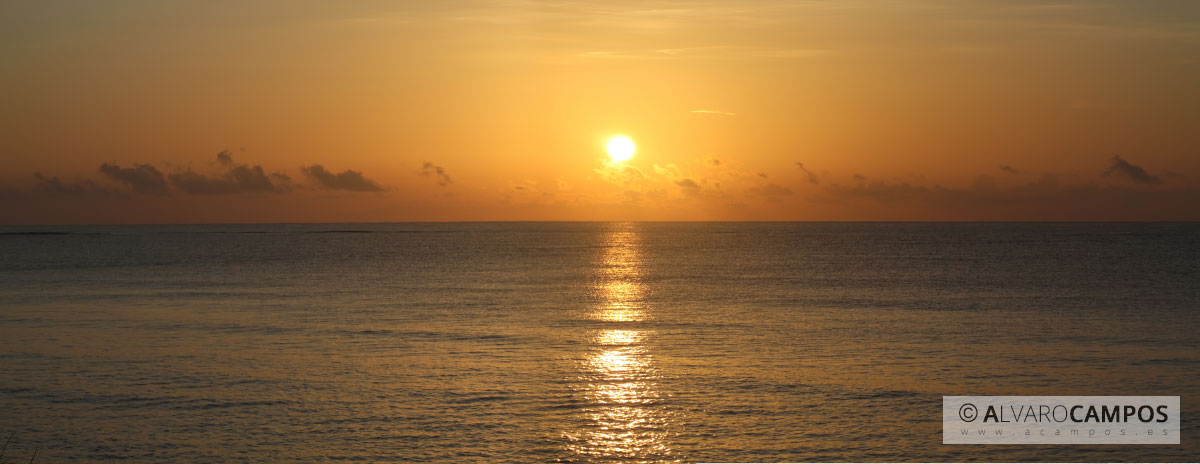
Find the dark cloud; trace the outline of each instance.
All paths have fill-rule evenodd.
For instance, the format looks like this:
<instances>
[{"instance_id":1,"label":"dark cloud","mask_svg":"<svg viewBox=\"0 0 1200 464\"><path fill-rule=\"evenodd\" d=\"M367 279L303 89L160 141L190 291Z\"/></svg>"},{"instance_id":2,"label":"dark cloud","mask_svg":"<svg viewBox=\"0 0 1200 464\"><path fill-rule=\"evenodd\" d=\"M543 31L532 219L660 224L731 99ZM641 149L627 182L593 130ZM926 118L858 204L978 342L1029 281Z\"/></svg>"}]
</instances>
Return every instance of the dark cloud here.
<instances>
[{"instance_id":1,"label":"dark cloud","mask_svg":"<svg viewBox=\"0 0 1200 464\"><path fill-rule=\"evenodd\" d=\"M812 172L805 168L804 164L801 162L796 162L796 164L801 171L806 174L808 178L808 182L815 185L819 183L816 175Z\"/></svg>"},{"instance_id":2,"label":"dark cloud","mask_svg":"<svg viewBox=\"0 0 1200 464\"><path fill-rule=\"evenodd\" d=\"M770 183L764 186L756 187L748 190L748 193L752 195L757 195L766 197L770 201L779 201L782 197L791 195L794 193L791 189L772 183Z\"/></svg>"},{"instance_id":3,"label":"dark cloud","mask_svg":"<svg viewBox=\"0 0 1200 464\"><path fill-rule=\"evenodd\" d=\"M425 176L434 177L439 185L444 187L447 186L453 182L446 172L443 167L433 164L429 162L425 162L422 167L420 173Z\"/></svg>"},{"instance_id":4,"label":"dark cloud","mask_svg":"<svg viewBox=\"0 0 1200 464\"><path fill-rule=\"evenodd\" d=\"M122 168L115 164L104 163L99 168L100 173L119 183L127 185L136 193L143 193L165 195L171 192L164 175L152 165L146 164L136 164L131 168Z\"/></svg>"},{"instance_id":5,"label":"dark cloud","mask_svg":"<svg viewBox=\"0 0 1200 464\"><path fill-rule=\"evenodd\" d=\"M856 182L861 182L866 180L865 176L856 173L852 175L853 180L858 181Z\"/></svg>"},{"instance_id":6,"label":"dark cloud","mask_svg":"<svg viewBox=\"0 0 1200 464\"><path fill-rule=\"evenodd\" d=\"M22 199L25 195L25 192L19 189L8 187L0 187L0 199L7 201L14 201Z\"/></svg>"},{"instance_id":7,"label":"dark cloud","mask_svg":"<svg viewBox=\"0 0 1200 464\"><path fill-rule=\"evenodd\" d=\"M112 194L116 192L101 187L89 180L71 183L62 181L57 177L51 177L47 178L40 173L35 172L33 175L35 181L31 193L36 196L70 196L75 195Z\"/></svg>"},{"instance_id":8,"label":"dark cloud","mask_svg":"<svg viewBox=\"0 0 1200 464\"><path fill-rule=\"evenodd\" d=\"M228 194L283 193L297 189L290 176L281 172L266 172L262 166L238 163L230 151L222 151L200 169L164 165L138 164L123 166L113 163L102 163L90 179L64 179L35 171L29 185L0 185L0 224L166 222L193 221L208 213L198 213L187 205L197 201L230 203L219 198L186 200L184 197ZM236 199L237 207L220 209L227 212L205 218L223 221L260 220L268 216L282 220L290 217L287 209L278 207L291 201L283 195L248 195ZM354 170L331 174L318 164L301 170L317 187L375 191L383 189Z\"/></svg>"},{"instance_id":9,"label":"dark cloud","mask_svg":"<svg viewBox=\"0 0 1200 464\"><path fill-rule=\"evenodd\" d=\"M1008 165L1000 165L999 168L1000 170L1010 174L1019 174L1018 170Z\"/></svg>"},{"instance_id":10,"label":"dark cloud","mask_svg":"<svg viewBox=\"0 0 1200 464\"><path fill-rule=\"evenodd\" d=\"M776 184L772 183L765 186L761 189L762 193L769 196L779 196L790 195L794 192L792 190L785 187L782 187Z\"/></svg>"},{"instance_id":11,"label":"dark cloud","mask_svg":"<svg viewBox=\"0 0 1200 464\"><path fill-rule=\"evenodd\" d=\"M838 184L830 185L826 190L837 198L866 198L884 201L893 201L928 193L929 188L918 186L913 186L907 183L892 184L881 181L874 181L867 183L859 183L853 186L843 186Z\"/></svg>"},{"instance_id":12,"label":"dark cloud","mask_svg":"<svg viewBox=\"0 0 1200 464\"><path fill-rule=\"evenodd\" d=\"M766 178L769 176L764 172L759 172L757 175L762 178Z\"/></svg>"},{"instance_id":13,"label":"dark cloud","mask_svg":"<svg viewBox=\"0 0 1200 464\"><path fill-rule=\"evenodd\" d=\"M704 191L699 183L690 178L684 178L673 182L680 187L682 193L687 197L696 198L700 196Z\"/></svg>"},{"instance_id":14,"label":"dark cloud","mask_svg":"<svg viewBox=\"0 0 1200 464\"><path fill-rule=\"evenodd\" d=\"M360 171L348 170L335 174L328 171L320 164L300 168L303 174L318 188L337 190L360 191L382 191L383 189L380 185L373 181L364 177Z\"/></svg>"},{"instance_id":15,"label":"dark cloud","mask_svg":"<svg viewBox=\"0 0 1200 464\"><path fill-rule=\"evenodd\" d=\"M169 175L170 182L180 191L191 194L228 194L277 192L276 187L266 175L260 166L237 166L221 176L210 176L192 171L187 171Z\"/></svg>"},{"instance_id":16,"label":"dark cloud","mask_svg":"<svg viewBox=\"0 0 1200 464\"><path fill-rule=\"evenodd\" d=\"M815 201L837 203L839 210L850 211L880 220L1123 220L1194 220L1198 217L1194 205L1200 203L1200 184L1182 185L1173 190L1147 189L1128 186L1079 183L1079 176L1048 174L1034 181L1006 186L991 176L980 175L966 187L951 187L874 180L847 185L830 184Z\"/></svg>"},{"instance_id":17,"label":"dark cloud","mask_svg":"<svg viewBox=\"0 0 1200 464\"><path fill-rule=\"evenodd\" d=\"M1160 184L1161 180L1158 177L1150 175L1141 167L1130 163L1123 159L1118 155L1111 158L1111 164L1108 170L1104 172L1103 176L1115 175L1125 177L1136 183L1149 185L1154 184Z\"/></svg>"},{"instance_id":18,"label":"dark cloud","mask_svg":"<svg viewBox=\"0 0 1200 464\"><path fill-rule=\"evenodd\" d=\"M217 154L218 163L227 168L226 172L219 175L207 175L188 170L183 172L169 174L168 179L175 188L183 192L191 194L227 194L250 193L277 193L287 190L282 186L277 186L259 165L251 166L244 164L235 164L228 150Z\"/></svg>"}]
</instances>

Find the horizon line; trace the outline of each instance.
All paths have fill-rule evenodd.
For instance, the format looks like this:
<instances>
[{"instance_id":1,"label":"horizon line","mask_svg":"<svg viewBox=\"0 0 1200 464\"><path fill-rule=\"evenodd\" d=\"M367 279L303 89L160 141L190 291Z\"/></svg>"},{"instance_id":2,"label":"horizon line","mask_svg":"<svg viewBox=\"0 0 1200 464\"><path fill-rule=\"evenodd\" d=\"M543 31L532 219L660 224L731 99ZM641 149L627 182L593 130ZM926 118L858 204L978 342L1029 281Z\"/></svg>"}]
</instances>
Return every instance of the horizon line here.
<instances>
[{"instance_id":1,"label":"horizon line","mask_svg":"<svg viewBox=\"0 0 1200 464\"><path fill-rule=\"evenodd\" d=\"M138 222L122 223L63 223L41 224L0 224L0 228L7 227L96 227L119 226L212 226L233 225L238 226L261 225L308 225L363 224L381 225L386 224L475 224L498 223L679 223L798 223L916 224L1185 224L1200 223L1200 220L448 220L442 221L431 220L427 221L327 221L305 222L215 222L169 223Z\"/></svg>"}]
</instances>

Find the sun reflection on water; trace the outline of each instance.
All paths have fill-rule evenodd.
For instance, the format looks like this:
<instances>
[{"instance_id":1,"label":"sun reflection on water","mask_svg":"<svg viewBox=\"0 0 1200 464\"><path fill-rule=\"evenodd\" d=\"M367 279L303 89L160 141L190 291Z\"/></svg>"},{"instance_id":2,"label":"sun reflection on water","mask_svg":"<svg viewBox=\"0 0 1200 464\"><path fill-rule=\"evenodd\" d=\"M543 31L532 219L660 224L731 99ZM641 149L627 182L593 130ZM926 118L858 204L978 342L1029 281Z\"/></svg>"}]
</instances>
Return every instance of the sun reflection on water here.
<instances>
[{"instance_id":1,"label":"sun reflection on water","mask_svg":"<svg viewBox=\"0 0 1200 464\"><path fill-rule=\"evenodd\" d=\"M589 338L587 357L582 362L578 372L579 394L587 403L583 411L586 426L566 434L568 452L597 460L626 460L634 462L676 461L668 442L671 417L663 408L666 398L659 386L662 376L654 364L648 341L653 332L641 327L650 318L644 300L640 238L634 224L617 225L606 237L605 251L597 266L597 281L595 285L598 301L589 318L600 323Z\"/></svg>"},{"instance_id":2,"label":"sun reflection on water","mask_svg":"<svg viewBox=\"0 0 1200 464\"><path fill-rule=\"evenodd\" d=\"M609 322L633 322L642 321L645 317L640 302L642 291L641 283L633 282L612 281L601 284L600 291L604 298L603 302L595 315L596 319Z\"/></svg>"}]
</instances>

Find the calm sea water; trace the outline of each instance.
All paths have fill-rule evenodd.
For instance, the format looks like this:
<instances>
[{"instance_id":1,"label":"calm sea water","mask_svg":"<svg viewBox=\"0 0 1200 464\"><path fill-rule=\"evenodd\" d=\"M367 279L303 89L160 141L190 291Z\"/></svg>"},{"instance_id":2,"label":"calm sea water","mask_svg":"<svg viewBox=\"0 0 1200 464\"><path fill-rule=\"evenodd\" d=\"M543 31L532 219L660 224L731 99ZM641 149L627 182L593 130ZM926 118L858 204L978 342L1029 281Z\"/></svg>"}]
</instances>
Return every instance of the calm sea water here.
<instances>
[{"instance_id":1,"label":"calm sea water","mask_svg":"<svg viewBox=\"0 0 1200 464\"><path fill-rule=\"evenodd\" d=\"M544 223L53 227L0 228L0 441L14 433L4 457L39 461L234 462L347 460L417 462L574 462L916 460L1200 460L1200 425L1200 224ZM941 395L1182 395L1184 428L1182 446L978 446L941 444Z\"/></svg>"}]
</instances>

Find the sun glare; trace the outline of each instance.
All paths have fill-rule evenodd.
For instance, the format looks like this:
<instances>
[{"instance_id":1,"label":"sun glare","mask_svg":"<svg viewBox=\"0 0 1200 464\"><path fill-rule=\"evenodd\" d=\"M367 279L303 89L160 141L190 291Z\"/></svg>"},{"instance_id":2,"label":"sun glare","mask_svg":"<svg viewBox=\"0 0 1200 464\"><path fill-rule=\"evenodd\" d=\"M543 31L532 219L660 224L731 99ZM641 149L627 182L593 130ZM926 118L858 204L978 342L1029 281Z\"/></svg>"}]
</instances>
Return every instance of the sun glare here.
<instances>
[{"instance_id":1,"label":"sun glare","mask_svg":"<svg viewBox=\"0 0 1200 464\"><path fill-rule=\"evenodd\" d=\"M629 138L625 136L615 136L610 139L607 145L607 152L613 161L618 162L622 162L632 158L636 148L634 142Z\"/></svg>"}]
</instances>

